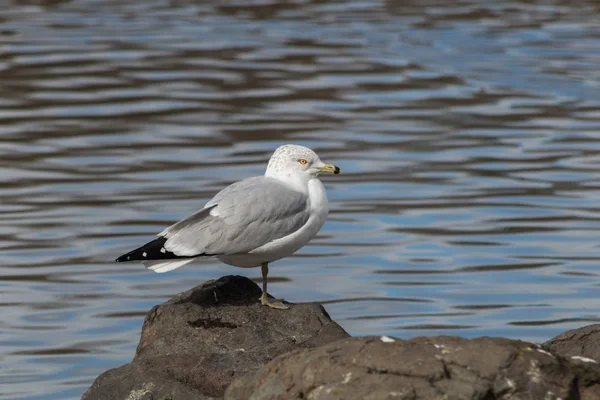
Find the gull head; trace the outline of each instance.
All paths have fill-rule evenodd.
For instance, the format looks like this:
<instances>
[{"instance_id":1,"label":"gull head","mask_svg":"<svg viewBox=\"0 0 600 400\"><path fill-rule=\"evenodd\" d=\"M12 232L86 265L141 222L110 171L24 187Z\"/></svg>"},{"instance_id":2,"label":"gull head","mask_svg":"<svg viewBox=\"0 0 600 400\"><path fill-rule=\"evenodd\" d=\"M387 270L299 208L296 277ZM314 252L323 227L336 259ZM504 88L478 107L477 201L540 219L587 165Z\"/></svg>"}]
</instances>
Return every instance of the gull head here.
<instances>
[{"instance_id":1,"label":"gull head","mask_svg":"<svg viewBox=\"0 0 600 400\"><path fill-rule=\"evenodd\" d=\"M306 147L298 145L289 144L278 147L270 159L264 176L287 179L292 178L299 179L306 181L316 177L321 172L329 172L335 174L340 174L341 170L336 166L329 164L323 163L314 151Z\"/></svg>"}]
</instances>

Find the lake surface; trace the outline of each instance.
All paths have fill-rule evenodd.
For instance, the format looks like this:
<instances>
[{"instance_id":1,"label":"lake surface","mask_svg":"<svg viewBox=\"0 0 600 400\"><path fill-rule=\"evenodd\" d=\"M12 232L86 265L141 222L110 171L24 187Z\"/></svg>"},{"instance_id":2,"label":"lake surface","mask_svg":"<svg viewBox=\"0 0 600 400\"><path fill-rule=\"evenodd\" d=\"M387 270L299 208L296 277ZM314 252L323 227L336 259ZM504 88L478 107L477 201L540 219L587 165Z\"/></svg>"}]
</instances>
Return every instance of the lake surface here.
<instances>
[{"instance_id":1,"label":"lake surface","mask_svg":"<svg viewBox=\"0 0 600 400\"><path fill-rule=\"evenodd\" d=\"M145 313L155 304L206 280L233 273L258 279L259 269L238 269L207 259L165 275L152 274L140 264L115 264L113 258L147 241L166 226L197 210L223 186L247 176L261 174L272 151L280 144L297 143L313 147L325 161L341 166L344 175L323 177L330 199L331 217L315 240L295 255L272 265L270 292L291 302L323 302L333 318L353 335L393 335L404 339L420 335L504 336L536 341L600 320L600 45L599 3L595 1L457 1L218 1L13 1L0 16L0 399L77 400L98 374L132 359Z\"/></svg>"}]
</instances>

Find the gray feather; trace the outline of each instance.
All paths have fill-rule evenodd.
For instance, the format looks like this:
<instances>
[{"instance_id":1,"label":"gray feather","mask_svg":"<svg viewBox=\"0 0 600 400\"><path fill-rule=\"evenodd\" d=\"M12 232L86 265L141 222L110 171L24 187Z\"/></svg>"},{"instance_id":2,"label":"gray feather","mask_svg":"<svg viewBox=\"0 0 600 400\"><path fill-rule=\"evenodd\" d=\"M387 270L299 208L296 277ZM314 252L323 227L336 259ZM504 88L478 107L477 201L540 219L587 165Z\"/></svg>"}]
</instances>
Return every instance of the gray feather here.
<instances>
[{"instance_id":1,"label":"gray feather","mask_svg":"<svg viewBox=\"0 0 600 400\"><path fill-rule=\"evenodd\" d=\"M247 253L272 241L286 236L296 231L306 223L309 217L308 196L292 189L276 179L260 176L246 179L235 183L222 190L199 211L183 220L167 228L158 235L168 238L164 248L180 256L203 254L226 255Z\"/></svg>"}]
</instances>

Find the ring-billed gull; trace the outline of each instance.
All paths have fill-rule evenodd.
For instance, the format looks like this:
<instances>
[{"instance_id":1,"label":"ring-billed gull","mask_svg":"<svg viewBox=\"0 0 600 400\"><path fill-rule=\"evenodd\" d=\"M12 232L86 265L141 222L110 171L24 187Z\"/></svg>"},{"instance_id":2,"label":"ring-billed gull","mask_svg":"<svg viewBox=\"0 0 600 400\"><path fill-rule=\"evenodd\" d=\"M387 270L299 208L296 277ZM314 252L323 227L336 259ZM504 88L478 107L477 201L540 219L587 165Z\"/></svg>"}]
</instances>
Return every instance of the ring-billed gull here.
<instances>
[{"instance_id":1,"label":"ring-billed gull","mask_svg":"<svg viewBox=\"0 0 600 400\"><path fill-rule=\"evenodd\" d=\"M276 149L270 159L264 176L251 177L234 183L220 191L199 211L167 228L158 234L158 238L116 259L117 262L140 261L148 268L158 273L167 272L180 267L199 257L214 256L226 264L241 267L262 267L263 291L260 299L262 304L273 308L286 309L284 303L267 299L267 284L268 264L292 254L308 243L317 233L325 222L329 211L325 188L317 176L321 172L341 173L337 166L323 163L313 150L299 145L285 145Z\"/></svg>"}]
</instances>

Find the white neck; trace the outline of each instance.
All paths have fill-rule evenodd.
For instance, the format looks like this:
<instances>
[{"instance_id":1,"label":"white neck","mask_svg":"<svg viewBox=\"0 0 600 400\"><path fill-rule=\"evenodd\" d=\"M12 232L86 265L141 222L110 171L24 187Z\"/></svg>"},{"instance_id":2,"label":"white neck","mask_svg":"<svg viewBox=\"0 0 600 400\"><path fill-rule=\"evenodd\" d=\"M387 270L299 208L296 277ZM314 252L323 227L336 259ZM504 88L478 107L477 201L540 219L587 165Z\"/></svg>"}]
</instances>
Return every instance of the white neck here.
<instances>
[{"instance_id":1,"label":"white neck","mask_svg":"<svg viewBox=\"0 0 600 400\"><path fill-rule=\"evenodd\" d=\"M267 168L265 175L267 177L276 179L283 183L294 190L304 193L308 193L308 182L312 179L316 179L316 177L312 177L307 174L295 174L285 171L280 170Z\"/></svg>"}]
</instances>

